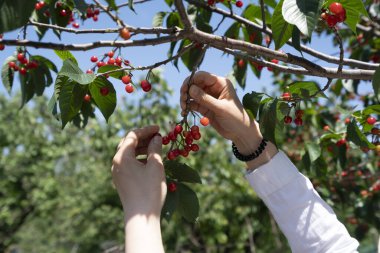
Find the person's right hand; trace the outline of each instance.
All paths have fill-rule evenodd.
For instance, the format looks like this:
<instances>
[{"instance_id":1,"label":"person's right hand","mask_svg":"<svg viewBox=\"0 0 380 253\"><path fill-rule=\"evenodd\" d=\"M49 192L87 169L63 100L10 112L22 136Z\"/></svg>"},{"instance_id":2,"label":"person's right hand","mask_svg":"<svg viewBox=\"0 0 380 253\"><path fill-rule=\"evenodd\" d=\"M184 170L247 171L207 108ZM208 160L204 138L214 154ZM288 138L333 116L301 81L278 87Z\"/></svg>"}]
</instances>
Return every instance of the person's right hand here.
<instances>
[{"instance_id":1,"label":"person's right hand","mask_svg":"<svg viewBox=\"0 0 380 253\"><path fill-rule=\"evenodd\" d=\"M233 141L241 153L245 154L249 154L256 149L262 139L258 124L252 119L250 119L242 104L239 99L231 82L226 78L214 75L207 72L200 71L194 74L190 88L189 94L192 99L188 109L196 111L209 118L211 125L225 138ZM188 85L189 77L185 79L181 89L181 102L182 114L185 114L188 89Z\"/></svg>"}]
</instances>

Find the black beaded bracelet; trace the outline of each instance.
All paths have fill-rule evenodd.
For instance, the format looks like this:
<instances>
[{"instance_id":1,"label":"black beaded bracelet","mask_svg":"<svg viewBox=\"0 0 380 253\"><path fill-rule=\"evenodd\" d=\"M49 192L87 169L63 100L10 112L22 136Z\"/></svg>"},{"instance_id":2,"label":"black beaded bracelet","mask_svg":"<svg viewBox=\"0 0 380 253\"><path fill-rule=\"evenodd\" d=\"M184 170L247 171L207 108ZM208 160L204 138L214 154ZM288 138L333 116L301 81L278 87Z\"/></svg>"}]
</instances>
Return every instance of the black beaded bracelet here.
<instances>
[{"instance_id":1,"label":"black beaded bracelet","mask_svg":"<svg viewBox=\"0 0 380 253\"><path fill-rule=\"evenodd\" d=\"M235 144L233 142L232 145L232 149L233 153L238 160L246 162L256 159L260 154L264 151L268 141L269 140L263 139L260 144L257 150L252 153L248 155L244 155L239 152Z\"/></svg>"}]
</instances>

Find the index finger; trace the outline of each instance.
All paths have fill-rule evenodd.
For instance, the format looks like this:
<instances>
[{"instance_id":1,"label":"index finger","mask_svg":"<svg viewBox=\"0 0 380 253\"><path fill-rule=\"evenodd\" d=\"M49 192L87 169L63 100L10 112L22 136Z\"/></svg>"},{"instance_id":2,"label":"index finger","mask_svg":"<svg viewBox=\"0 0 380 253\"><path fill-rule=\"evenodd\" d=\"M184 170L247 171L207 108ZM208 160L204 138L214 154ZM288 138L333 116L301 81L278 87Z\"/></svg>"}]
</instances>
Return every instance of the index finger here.
<instances>
[{"instance_id":1,"label":"index finger","mask_svg":"<svg viewBox=\"0 0 380 253\"><path fill-rule=\"evenodd\" d=\"M144 140L149 139L160 130L158 126L147 126L147 127L136 129L128 133L126 137L124 139L119 148L118 153L125 155L126 157L135 158L136 156L136 149L138 146L140 142L141 144Z\"/></svg>"},{"instance_id":2,"label":"index finger","mask_svg":"<svg viewBox=\"0 0 380 253\"><path fill-rule=\"evenodd\" d=\"M202 89L208 89L211 91L216 91L216 92L222 89L223 88L220 82L218 82L218 76L212 74L208 72L203 71L199 71L194 74L192 81L192 83L196 85ZM189 75L184 81L181 88L181 95L185 95L188 89L188 84L190 77Z\"/></svg>"}]
</instances>

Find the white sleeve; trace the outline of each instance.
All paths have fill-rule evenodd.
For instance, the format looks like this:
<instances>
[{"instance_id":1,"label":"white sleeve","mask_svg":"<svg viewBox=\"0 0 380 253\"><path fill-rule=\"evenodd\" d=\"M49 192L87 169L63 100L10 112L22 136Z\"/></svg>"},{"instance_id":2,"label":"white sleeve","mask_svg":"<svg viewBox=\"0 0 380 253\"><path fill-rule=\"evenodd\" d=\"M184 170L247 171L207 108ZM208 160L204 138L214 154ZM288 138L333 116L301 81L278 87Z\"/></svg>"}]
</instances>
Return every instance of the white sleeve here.
<instances>
[{"instance_id":1,"label":"white sleeve","mask_svg":"<svg viewBox=\"0 0 380 253\"><path fill-rule=\"evenodd\" d=\"M332 208L324 201L314 189L312 184L309 179L299 172L295 166L283 152L279 151L269 162L261 166L246 176L250 184L272 213L277 223L289 242L292 252L297 253L351 253L356 252L359 245L358 241L350 236L347 230L343 224L339 222Z\"/></svg>"}]
</instances>

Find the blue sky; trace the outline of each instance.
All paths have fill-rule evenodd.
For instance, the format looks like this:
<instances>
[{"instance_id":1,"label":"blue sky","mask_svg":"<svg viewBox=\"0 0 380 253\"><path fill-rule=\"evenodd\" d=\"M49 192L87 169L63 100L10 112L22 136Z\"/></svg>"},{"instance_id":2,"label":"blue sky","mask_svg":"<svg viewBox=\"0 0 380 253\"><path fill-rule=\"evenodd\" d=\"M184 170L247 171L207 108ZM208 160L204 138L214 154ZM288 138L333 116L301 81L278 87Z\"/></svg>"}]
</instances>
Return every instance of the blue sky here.
<instances>
[{"instance_id":1,"label":"blue sky","mask_svg":"<svg viewBox=\"0 0 380 253\"><path fill-rule=\"evenodd\" d=\"M160 11L171 11L169 7L165 4L163 0L156 0L135 6L136 14L127 8L120 9L120 17L129 25L143 27L151 27L154 14ZM134 66L145 66L166 59L166 57L169 45L158 46L127 48L122 49L122 55L133 63ZM201 69L207 71L223 76L227 76L231 71L233 57L224 55L219 51L215 49L211 49L207 52L205 60L201 66ZM170 63L162 68L164 76L175 92L175 100L178 99L179 92L179 88L183 81L190 73L187 69L181 62L179 65L180 72ZM258 79L249 71L247 86L245 90L238 88L239 97L242 97L246 92L267 90L271 91L272 84L271 72L263 68L262 76L260 80ZM82 43L100 40L113 40L117 34L106 35L98 34L92 34L78 35L67 33L63 33L61 42L68 43ZM95 55L100 56L110 50L110 48L105 48L82 52L72 52L78 60L81 68L85 70L91 67L90 56ZM310 47L328 54L336 54L339 49L332 47L331 37L318 38L320 37L313 37ZM81 28L113 28L118 26L104 13L100 14L98 23L88 19L83 25L81 22ZM61 60L56 56L52 50L37 50L29 47L30 54L40 54L52 60L59 68L61 65ZM137 93L129 94L125 94L123 82L111 79L119 95L138 97ZM4 51L0 52L0 62L2 62L10 55L14 53L16 47L7 47ZM51 32L48 32L43 39L43 41L50 41L59 42L58 38ZM31 26L28 30L27 38L31 40L38 40L35 32ZM219 30L222 34L229 26L232 21L226 20ZM16 38L19 31L15 31L4 34L4 38ZM214 13L211 24L216 24L222 18L218 15ZM300 54L286 45L282 50L296 54ZM12 95L20 88L16 78ZM134 72L134 76L143 76L147 72ZM244 4L255 3L258 1L252 1L244 0ZM6 93L5 89L0 84L0 93ZM52 86L45 94L49 95L52 94ZM310 77L310 79L319 81L324 79ZM135 39L142 38L142 34L132 38ZM241 9L236 9L236 13L240 13ZM332 66L325 63L322 63L326 66Z\"/></svg>"}]
</instances>

